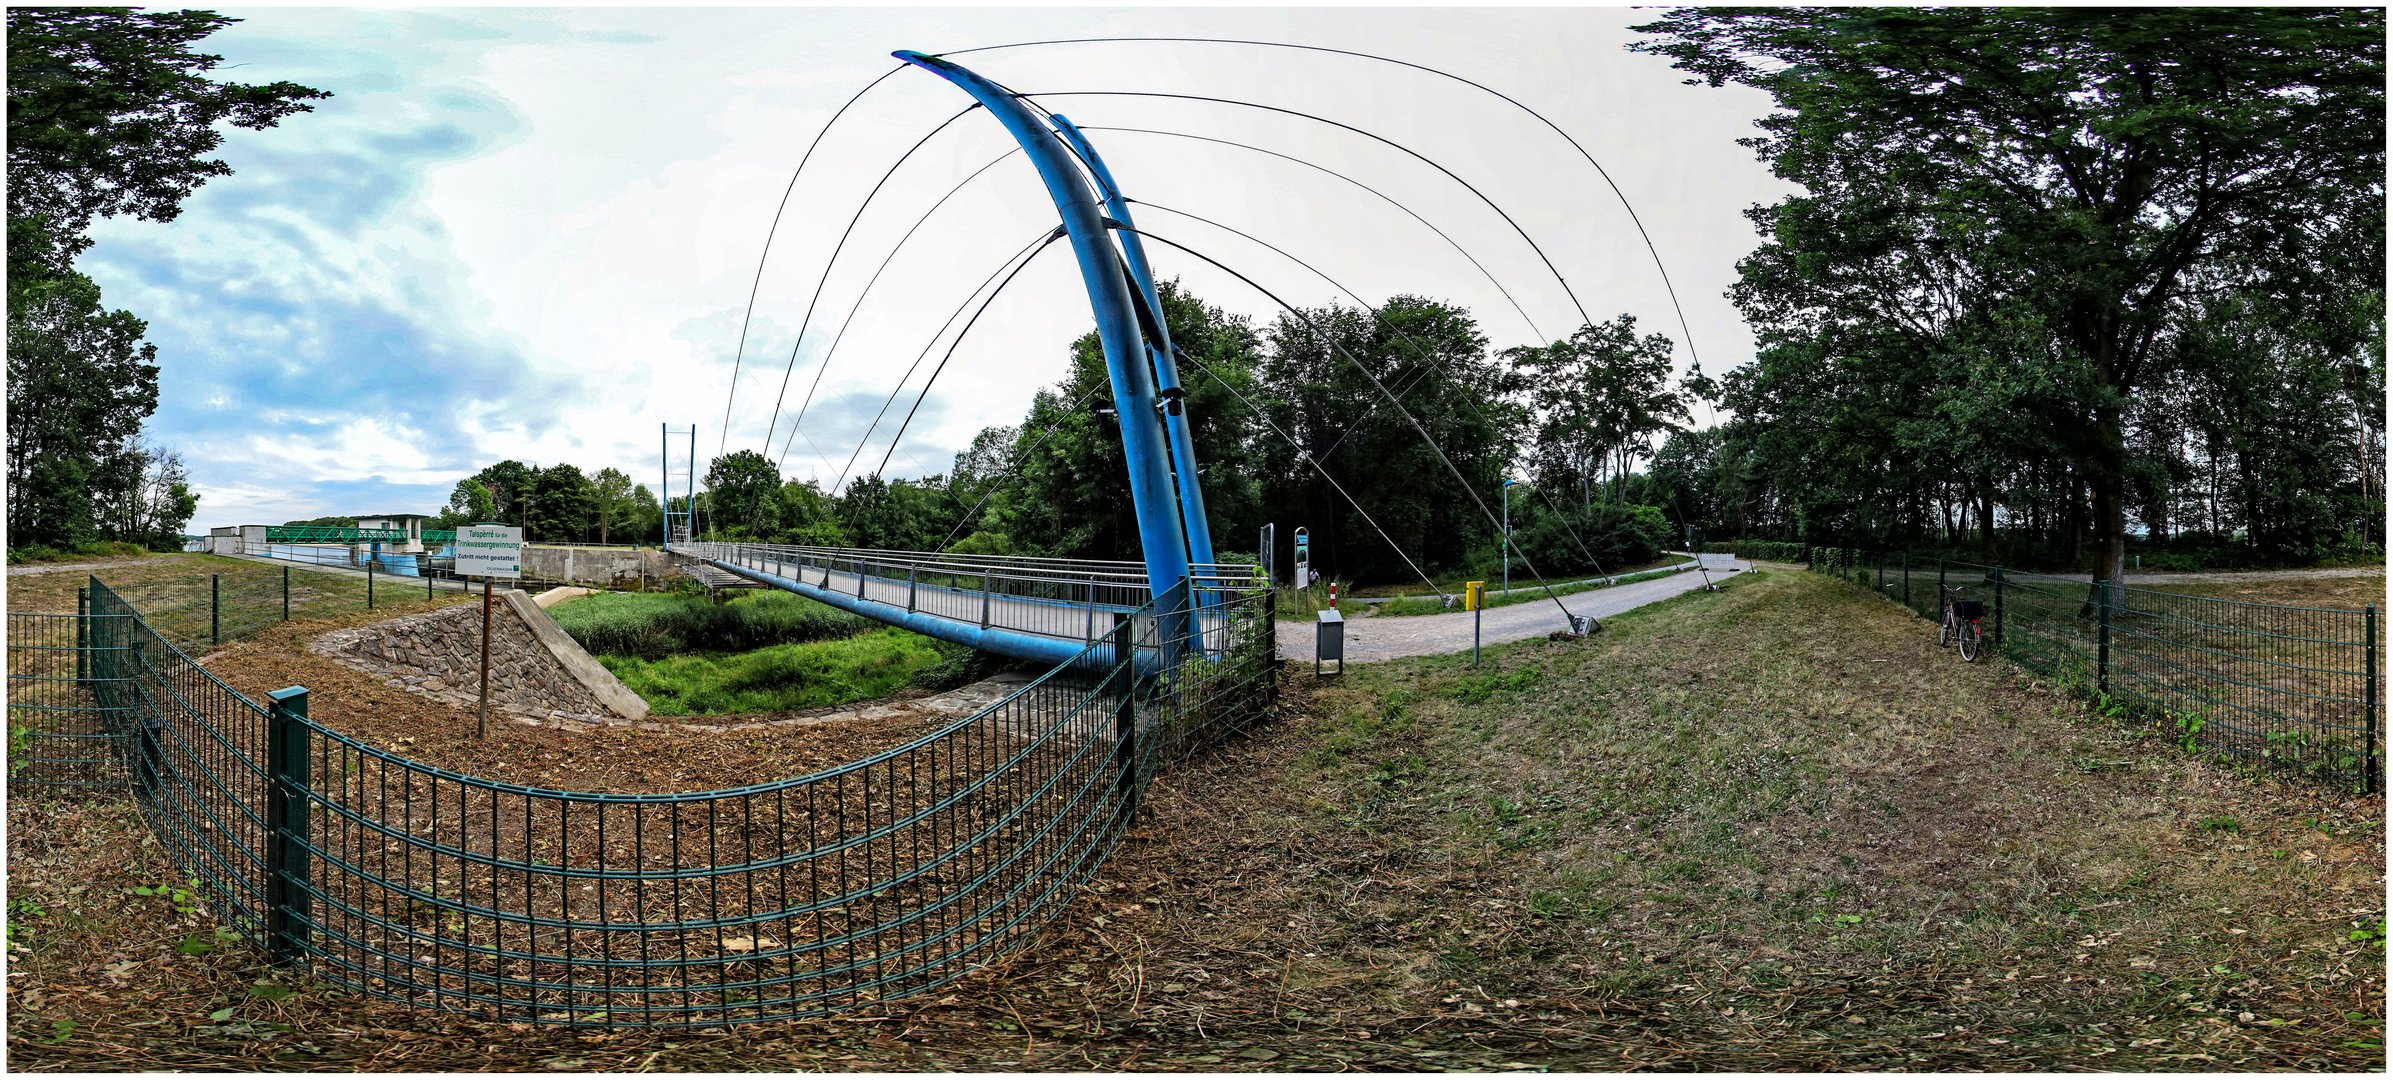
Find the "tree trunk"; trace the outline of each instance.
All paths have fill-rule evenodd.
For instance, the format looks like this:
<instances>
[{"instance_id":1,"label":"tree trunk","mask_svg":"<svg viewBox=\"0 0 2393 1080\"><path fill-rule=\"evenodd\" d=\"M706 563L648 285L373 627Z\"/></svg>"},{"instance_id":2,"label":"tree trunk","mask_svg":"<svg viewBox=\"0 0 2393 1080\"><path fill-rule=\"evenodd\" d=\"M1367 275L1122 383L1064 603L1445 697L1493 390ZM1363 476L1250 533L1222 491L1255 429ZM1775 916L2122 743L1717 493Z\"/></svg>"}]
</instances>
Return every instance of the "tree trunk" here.
<instances>
[{"instance_id":1,"label":"tree trunk","mask_svg":"<svg viewBox=\"0 0 2393 1080\"><path fill-rule=\"evenodd\" d=\"M1979 527L1981 561L1991 564L1996 561L1996 540L1992 498L1990 493L1982 491L1976 496L1976 510Z\"/></svg>"},{"instance_id":2,"label":"tree trunk","mask_svg":"<svg viewBox=\"0 0 2393 1080\"><path fill-rule=\"evenodd\" d=\"M2097 426L2094 460L2087 479L2092 495L2092 525L2096 532L2096 557L2091 574L2092 580L2111 583L2110 609L2115 614L2127 611L2123 579L2126 564L2124 476L2120 410L2114 406L2098 407L2094 418ZM2108 380L2107 364L2103 367L2104 382Z\"/></svg>"}]
</instances>

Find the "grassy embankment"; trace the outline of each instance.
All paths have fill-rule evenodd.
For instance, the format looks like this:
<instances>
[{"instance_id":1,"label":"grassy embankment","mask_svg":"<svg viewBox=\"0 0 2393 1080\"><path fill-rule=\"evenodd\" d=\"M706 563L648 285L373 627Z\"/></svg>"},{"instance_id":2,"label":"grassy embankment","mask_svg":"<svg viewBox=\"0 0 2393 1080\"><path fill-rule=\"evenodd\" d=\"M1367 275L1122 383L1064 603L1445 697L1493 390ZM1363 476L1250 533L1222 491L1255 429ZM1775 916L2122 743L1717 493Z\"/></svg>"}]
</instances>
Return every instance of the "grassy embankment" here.
<instances>
[{"instance_id":1,"label":"grassy embankment","mask_svg":"<svg viewBox=\"0 0 2393 1080\"><path fill-rule=\"evenodd\" d=\"M749 714L794 711L886 696L909 686L953 685L971 664L969 651L903 630L885 627L790 593L768 592L741 596L720 605L686 594L599 594L568 601L549 611L559 624L657 712L667 715Z\"/></svg>"},{"instance_id":2,"label":"grassy embankment","mask_svg":"<svg viewBox=\"0 0 2393 1080\"><path fill-rule=\"evenodd\" d=\"M16 961L10 1044L20 1068L317 1066L357 1069L1458 1069L2378 1071L2384 1065L2384 800L2243 772L2102 721L2006 664L1959 665L1905 611L1828 579L1778 571L1616 616L1595 639L1492 647L1476 672L1463 657L1413 658L1292 683L1286 719L1197 760L1152 786L1134 830L1085 896L1030 950L946 993L833 1020L715 1034L527 1030L389 1007L279 977L245 948L182 956L175 943L211 924L131 887L158 881L162 855L128 809L10 806ZM126 1010L126 985L156 999Z\"/></svg>"},{"instance_id":3,"label":"grassy embankment","mask_svg":"<svg viewBox=\"0 0 2393 1080\"><path fill-rule=\"evenodd\" d=\"M213 621L217 640L228 644L283 620L287 569L289 613L293 621L323 618L367 611L368 583L362 575L200 553L156 554L89 570L63 570L9 575L6 582L6 607L10 612L74 613L77 592L94 575L135 608L154 629L181 647L203 651L209 648L212 618L211 581L213 577ZM381 574L373 584L374 613L396 617L462 601L463 593L443 589L427 599L423 579Z\"/></svg>"},{"instance_id":4,"label":"grassy embankment","mask_svg":"<svg viewBox=\"0 0 2393 1080\"><path fill-rule=\"evenodd\" d=\"M7 549L6 562L10 565L27 565L47 563L129 559L138 559L152 554L151 550L139 544L124 542L99 542L81 547L63 549L44 545L34 545Z\"/></svg>"}]
</instances>

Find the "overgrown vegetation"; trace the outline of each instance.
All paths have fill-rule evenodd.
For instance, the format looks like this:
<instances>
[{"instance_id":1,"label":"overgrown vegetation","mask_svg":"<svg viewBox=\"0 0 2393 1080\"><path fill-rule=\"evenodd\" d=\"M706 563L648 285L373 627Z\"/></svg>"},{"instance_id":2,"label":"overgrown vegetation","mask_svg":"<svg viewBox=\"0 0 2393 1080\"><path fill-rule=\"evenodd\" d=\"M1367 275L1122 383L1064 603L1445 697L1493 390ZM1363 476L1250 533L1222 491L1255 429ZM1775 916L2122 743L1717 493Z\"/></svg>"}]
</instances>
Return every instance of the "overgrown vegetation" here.
<instances>
[{"instance_id":1,"label":"overgrown vegetation","mask_svg":"<svg viewBox=\"0 0 2393 1080\"><path fill-rule=\"evenodd\" d=\"M152 549L147 545L122 541L103 541L63 547L38 544L8 548L5 560L12 565L128 558L135 558L151 553Z\"/></svg>"},{"instance_id":2,"label":"overgrown vegetation","mask_svg":"<svg viewBox=\"0 0 2393 1080\"><path fill-rule=\"evenodd\" d=\"M758 591L716 605L700 594L685 591L661 593L602 593L570 600L549 610L556 622L658 712L667 715L713 715L788 712L881 697L907 689L944 691L986 677L1005 665L969 649L879 624L788 592Z\"/></svg>"},{"instance_id":3,"label":"overgrown vegetation","mask_svg":"<svg viewBox=\"0 0 2393 1080\"><path fill-rule=\"evenodd\" d=\"M828 640L810 640L802 644L779 644L737 652L682 653L652 660L601 654L598 660L659 713L667 715L711 715L781 713L883 697L913 685L918 674L940 667L951 659L935 640L892 627Z\"/></svg>"},{"instance_id":4,"label":"overgrown vegetation","mask_svg":"<svg viewBox=\"0 0 2393 1080\"><path fill-rule=\"evenodd\" d=\"M654 661L684 653L740 651L853 636L878 624L818 602L781 591L766 591L740 596L720 605L686 592L596 594L561 603L549 611L560 627L591 652Z\"/></svg>"}]
</instances>

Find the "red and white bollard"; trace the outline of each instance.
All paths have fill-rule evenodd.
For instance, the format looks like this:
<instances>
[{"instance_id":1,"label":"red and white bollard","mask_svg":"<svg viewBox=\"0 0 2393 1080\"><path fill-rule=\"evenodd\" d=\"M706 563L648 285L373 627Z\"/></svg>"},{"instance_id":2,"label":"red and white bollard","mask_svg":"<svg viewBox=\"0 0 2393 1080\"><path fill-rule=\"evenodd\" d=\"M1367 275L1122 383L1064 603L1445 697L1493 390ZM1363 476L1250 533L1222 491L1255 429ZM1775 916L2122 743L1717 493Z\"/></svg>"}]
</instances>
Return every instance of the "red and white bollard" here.
<instances>
[{"instance_id":1,"label":"red and white bollard","mask_svg":"<svg viewBox=\"0 0 2393 1080\"><path fill-rule=\"evenodd\" d=\"M1334 580L1329 587L1328 597L1328 601L1331 607L1335 609L1337 602L1337 585Z\"/></svg>"}]
</instances>

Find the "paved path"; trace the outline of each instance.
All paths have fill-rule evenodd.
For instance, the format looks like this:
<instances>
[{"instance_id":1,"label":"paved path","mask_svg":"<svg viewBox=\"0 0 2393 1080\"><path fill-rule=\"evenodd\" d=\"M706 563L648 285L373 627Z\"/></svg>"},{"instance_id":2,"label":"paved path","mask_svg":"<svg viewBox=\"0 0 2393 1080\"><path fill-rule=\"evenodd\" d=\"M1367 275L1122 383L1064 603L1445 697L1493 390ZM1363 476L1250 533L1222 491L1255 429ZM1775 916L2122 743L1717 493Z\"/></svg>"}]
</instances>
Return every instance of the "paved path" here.
<instances>
[{"instance_id":1,"label":"paved path","mask_svg":"<svg viewBox=\"0 0 2393 1080\"><path fill-rule=\"evenodd\" d=\"M1345 654L1350 661L1365 663L1411 656L1467 652L1472 646L1474 612L1401 617L1374 616L1354 618L1345 623ZM1666 577L1563 596L1560 601L1572 614L1603 619L1704 586L1705 575L1691 571ZM1481 613L1480 642L1485 645L1535 638L1567 628L1561 613L1550 599L1492 608ZM1279 655L1285 659L1312 660L1316 643L1314 624L1282 619L1277 629ZM1714 575L1745 567L1726 556L1706 556L1705 565Z\"/></svg>"}]
</instances>

